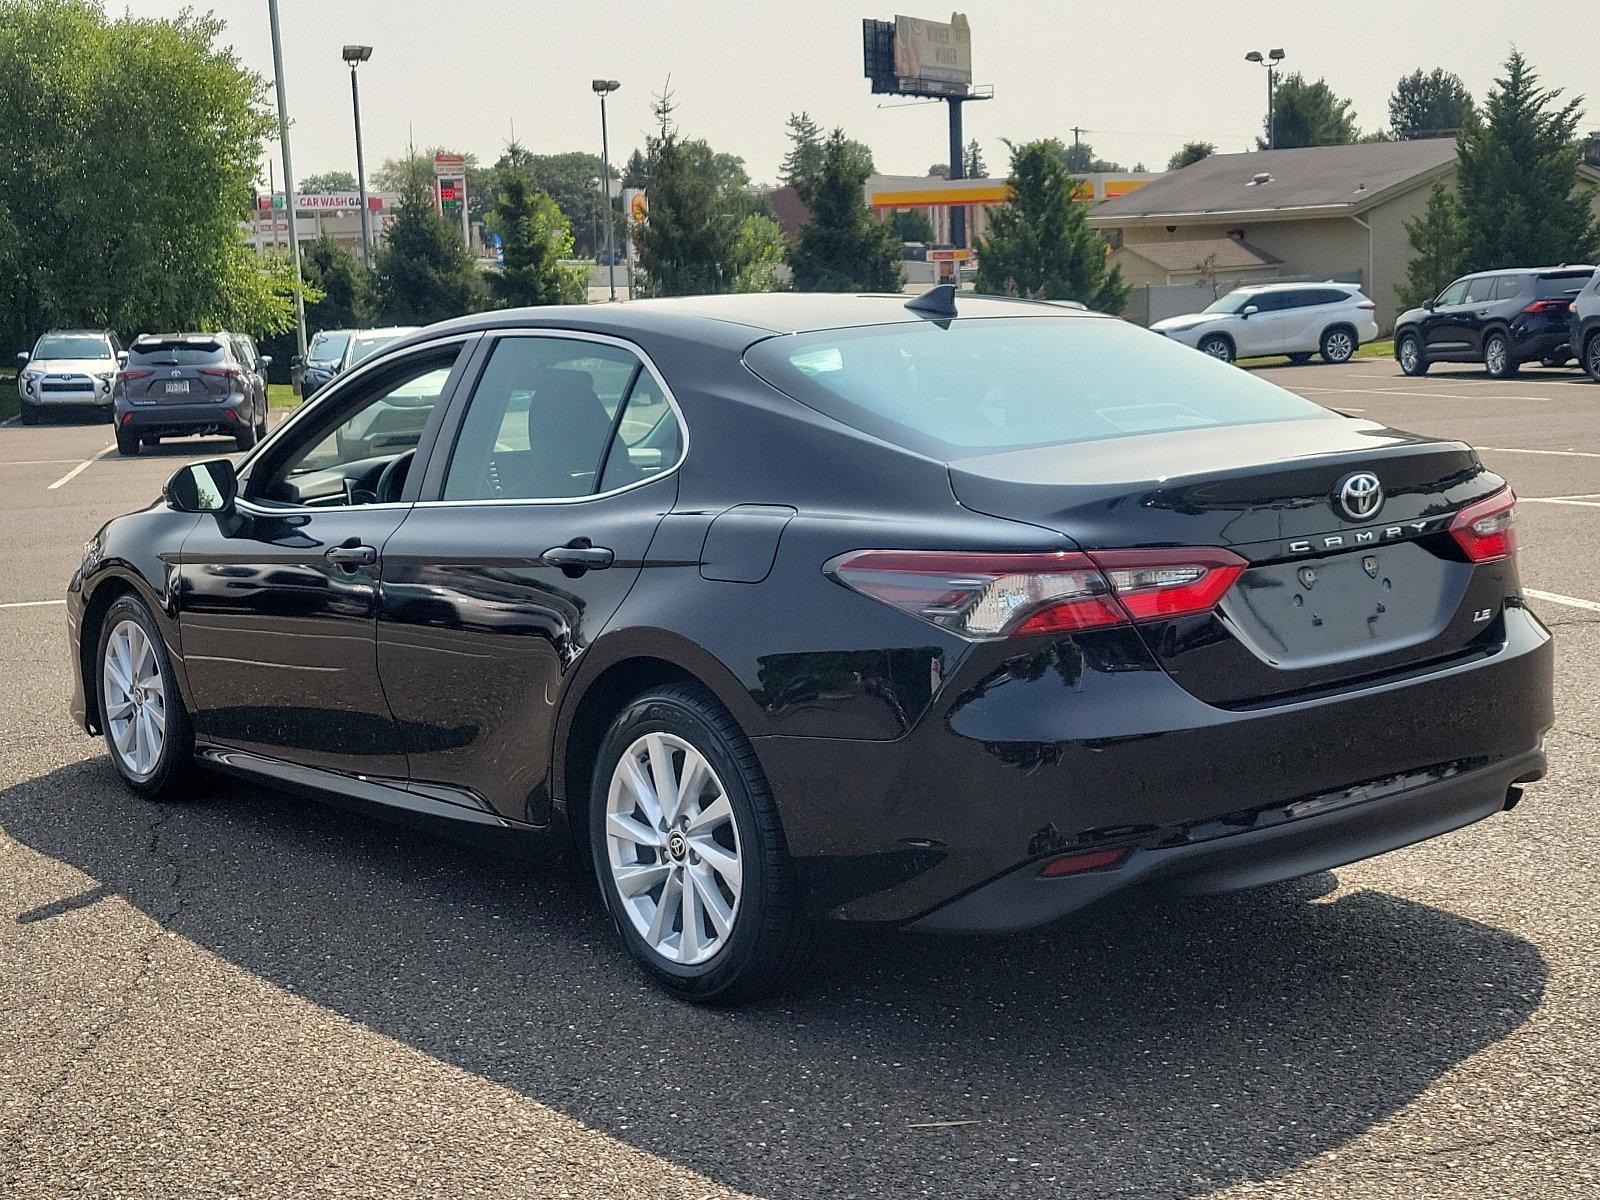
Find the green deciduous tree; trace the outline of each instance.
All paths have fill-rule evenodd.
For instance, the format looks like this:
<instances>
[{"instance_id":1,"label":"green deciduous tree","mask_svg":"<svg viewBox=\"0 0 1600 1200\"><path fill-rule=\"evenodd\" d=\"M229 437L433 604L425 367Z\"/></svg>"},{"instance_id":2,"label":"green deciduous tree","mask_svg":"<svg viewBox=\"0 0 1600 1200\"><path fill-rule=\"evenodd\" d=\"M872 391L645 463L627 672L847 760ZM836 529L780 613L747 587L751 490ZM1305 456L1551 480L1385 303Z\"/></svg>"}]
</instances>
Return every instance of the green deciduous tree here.
<instances>
[{"instance_id":1,"label":"green deciduous tree","mask_svg":"<svg viewBox=\"0 0 1600 1200\"><path fill-rule=\"evenodd\" d=\"M1470 270L1590 261L1600 247L1600 231L1591 207L1596 189L1580 185L1578 170L1583 154L1575 133L1583 114L1578 99L1559 104L1561 90L1540 88L1536 74L1515 49L1485 102L1483 118L1458 137L1458 195L1466 229L1466 265Z\"/></svg>"},{"instance_id":2,"label":"green deciduous tree","mask_svg":"<svg viewBox=\"0 0 1600 1200\"><path fill-rule=\"evenodd\" d=\"M1436 182L1431 190L1426 210L1421 217L1409 219L1404 223L1414 254L1407 266L1406 280L1396 287L1397 298L1403 309L1418 306L1435 296L1450 282L1463 272L1466 247L1466 229L1454 193L1442 182Z\"/></svg>"},{"instance_id":3,"label":"green deciduous tree","mask_svg":"<svg viewBox=\"0 0 1600 1200\"><path fill-rule=\"evenodd\" d=\"M1073 179L1063 162L1054 139L1014 146L1008 183L1012 194L1006 202L989 210L990 236L977 239L978 290L994 294L1015 294L1032 298L1076 300L1102 312L1121 313L1128 293L1119 268L1109 266L1106 242L1086 223L1087 203L1073 199Z\"/></svg>"},{"instance_id":4,"label":"green deciduous tree","mask_svg":"<svg viewBox=\"0 0 1600 1200\"><path fill-rule=\"evenodd\" d=\"M1175 171L1199 161L1216 153L1217 149L1214 144L1204 141L1189 141L1170 157L1167 167L1168 171Z\"/></svg>"},{"instance_id":5,"label":"green deciduous tree","mask_svg":"<svg viewBox=\"0 0 1600 1200\"><path fill-rule=\"evenodd\" d=\"M1337 96L1323 79L1308 84L1298 71L1279 80L1274 95L1272 129L1274 149L1284 149L1311 146L1349 144L1357 140L1358 134L1350 101ZM1265 149L1269 143L1263 138L1258 140L1258 147Z\"/></svg>"},{"instance_id":6,"label":"green deciduous tree","mask_svg":"<svg viewBox=\"0 0 1600 1200\"><path fill-rule=\"evenodd\" d=\"M568 222L574 242L574 253L590 256L603 249L605 241L604 202L600 181L603 171L600 156L585 152L573 151L545 155L533 153L517 142L511 142L491 169L493 196L505 189L504 174L512 170L523 172L525 184L532 190L545 193L553 200ZM620 185L613 167L612 197L615 245L622 246L623 229L620 219Z\"/></svg>"},{"instance_id":7,"label":"green deciduous tree","mask_svg":"<svg viewBox=\"0 0 1600 1200\"><path fill-rule=\"evenodd\" d=\"M332 170L310 175L297 182L297 190L303 195L322 195L358 191L358 181L353 173L343 170Z\"/></svg>"},{"instance_id":8,"label":"green deciduous tree","mask_svg":"<svg viewBox=\"0 0 1600 1200\"><path fill-rule=\"evenodd\" d=\"M919 208L896 210L891 216L888 223L896 238L903 242L914 242L930 244L934 241L935 232L931 222L925 211Z\"/></svg>"},{"instance_id":9,"label":"green deciduous tree","mask_svg":"<svg viewBox=\"0 0 1600 1200\"><path fill-rule=\"evenodd\" d=\"M825 140L821 167L804 197L811 217L801 228L790 256L794 288L801 291L898 291L903 283L899 240L888 225L877 220L865 203L863 186L870 169L841 130L837 129Z\"/></svg>"},{"instance_id":10,"label":"green deciduous tree","mask_svg":"<svg viewBox=\"0 0 1600 1200\"><path fill-rule=\"evenodd\" d=\"M738 228L735 241L735 272L732 291L742 293L781 290L776 271L783 264L785 249L783 235L776 221L770 217L751 213L743 218Z\"/></svg>"},{"instance_id":11,"label":"green deciduous tree","mask_svg":"<svg viewBox=\"0 0 1600 1200\"><path fill-rule=\"evenodd\" d=\"M404 179L394 216L376 256L376 278L379 308L386 323L423 325L481 309L487 303L487 289L482 276L461 241L460 233L436 211L430 185L414 174Z\"/></svg>"},{"instance_id":12,"label":"green deciduous tree","mask_svg":"<svg viewBox=\"0 0 1600 1200\"><path fill-rule=\"evenodd\" d=\"M1091 173L1118 172L1124 169L1120 163L1099 158L1089 143L1080 141L1068 146L1059 139L1047 139L1047 143L1059 156L1068 171L1075 175Z\"/></svg>"},{"instance_id":13,"label":"green deciduous tree","mask_svg":"<svg viewBox=\"0 0 1600 1200\"><path fill-rule=\"evenodd\" d=\"M1397 81L1389 102L1390 132L1395 139L1404 140L1440 136L1452 136L1472 123L1475 113L1473 99L1460 77L1439 67L1425 74L1420 68Z\"/></svg>"},{"instance_id":14,"label":"green deciduous tree","mask_svg":"<svg viewBox=\"0 0 1600 1200\"><path fill-rule=\"evenodd\" d=\"M235 327L263 336L292 320L292 292L283 273L266 269L244 242L238 224L247 215L264 138L273 127L264 82L221 45L222 21L187 11L170 20L125 18L109 21L98 5L82 0L8 0L0 5L0 135L8 149L0 159L0 329L18 344L49 325L108 325L130 334L152 329Z\"/></svg>"},{"instance_id":15,"label":"green deciduous tree","mask_svg":"<svg viewBox=\"0 0 1600 1200\"><path fill-rule=\"evenodd\" d=\"M509 168L497 172L500 190L487 221L492 231L500 235L503 245L503 270L488 277L498 304L511 307L584 302L587 296L585 267L560 261L573 255L573 239L570 223L553 199L534 185L531 172L521 168Z\"/></svg>"}]
</instances>

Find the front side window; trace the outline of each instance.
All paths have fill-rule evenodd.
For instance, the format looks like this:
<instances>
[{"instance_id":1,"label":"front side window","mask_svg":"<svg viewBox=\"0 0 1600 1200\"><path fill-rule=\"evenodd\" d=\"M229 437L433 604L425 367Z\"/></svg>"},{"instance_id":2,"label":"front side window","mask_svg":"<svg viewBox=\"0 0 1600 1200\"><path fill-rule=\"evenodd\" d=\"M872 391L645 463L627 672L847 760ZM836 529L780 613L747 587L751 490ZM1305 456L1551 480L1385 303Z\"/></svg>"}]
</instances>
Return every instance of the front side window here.
<instances>
[{"instance_id":1,"label":"front side window","mask_svg":"<svg viewBox=\"0 0 1600 1200\"><path fill-rule=\"evenodd\" d=\"M1469 280L1462 279L1454 282L1441 292L1435 303L1440 307L1462 303Z\"/></svg>"},{"instance_id":2,"label":"front side window","mask_svg":"<svg viewBox=\"0 0 1600 1200\"><path fill-rule=\"evenodd\" d=\"M1202 310L1206 313L1219 314L1237 314L1248 304L1253 302L1253 297L1250 293L1235 291L1222 296Z\"/></svg>"},{"instance_id":3,"label":"front side window","mask_svg":"<svg viewBox=\"0 0 1600 1200\"><path fill-rule=\"evenodd\" d=\"M444 481L444 500L555 499L582 497L637 481L676 463L679 431L670 407L636 353L619 346L563 337L509 336L498 340L470 401Z\"/></svg>"},{"instance_id":4,"label":"front side window","mask_svg":"<svg viewBox=\"0 0 1600 1200\"><path fill-rule=\"evenodd\" d=\"M288 442L277 448L249 484L248 495L264 500L312 506L349 505L397 500L408 466L450 377L458 351L454 348L405 361L317 414L307 413L304 426L295 430Z\"/></svg>"},{"instance_id":5,"label":"front side window","mask_svg":"<svg viewBox=\"0 0 1600 1200\"><path fill-rule=\"evenodd\" d=\"M801 402L856 429L922 454L948 461L995 451L1199 428L1327 417L1329 411L1258 377L1117 319L1084 317L960 318L946 325L923 321L775 336L748 348L744 362L760 377Z\"/></svg>"},{"instance_id":6,"label":"front side window","mask_svg":"<svg viewBox=\"0 0 1600 1200\"><path fill-rule=\"evenodd\" d=\"M320 365L335 365L342 359L351 336L344 332L324 332L316 335L309 346L306 357L308 363Z\"/></svg>"}]
</instances>

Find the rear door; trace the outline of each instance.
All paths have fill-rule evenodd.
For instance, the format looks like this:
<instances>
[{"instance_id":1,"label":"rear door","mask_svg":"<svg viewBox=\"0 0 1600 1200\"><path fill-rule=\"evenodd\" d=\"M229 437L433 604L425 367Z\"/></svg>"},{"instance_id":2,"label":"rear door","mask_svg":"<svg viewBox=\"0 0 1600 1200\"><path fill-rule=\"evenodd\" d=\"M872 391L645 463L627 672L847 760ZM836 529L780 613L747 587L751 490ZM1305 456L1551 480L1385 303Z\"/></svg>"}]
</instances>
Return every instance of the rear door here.
<instances>
[{"instance_id":1,"label":"rear door","mask_svg":"<svg viewBox=\"0 0 1600 1200\"><path fill-rule=\"evenodd\" d=\"M429 461L422 500L385 547L377 663L410 763L413 790L537 826L549 820L548 781L556 707L564 681L639 578L655 528L675 501L684 434L663 380L635 347L615 339L570 332L526 330L489 338L474 385L453 407L449 434Z\"/></svg>"},{"instance_id":2,"label":"rear door","mask_svg":"<svg viewBox=\"0 0 1600 1200\"><path fill-rule=\"evenodd\" d=\"M1307 288L1283 293L1285 305L1280 324L1280 350L1290 353L1311 351L1318 348L1326 291Z\"/></svg>"}]
</instances>

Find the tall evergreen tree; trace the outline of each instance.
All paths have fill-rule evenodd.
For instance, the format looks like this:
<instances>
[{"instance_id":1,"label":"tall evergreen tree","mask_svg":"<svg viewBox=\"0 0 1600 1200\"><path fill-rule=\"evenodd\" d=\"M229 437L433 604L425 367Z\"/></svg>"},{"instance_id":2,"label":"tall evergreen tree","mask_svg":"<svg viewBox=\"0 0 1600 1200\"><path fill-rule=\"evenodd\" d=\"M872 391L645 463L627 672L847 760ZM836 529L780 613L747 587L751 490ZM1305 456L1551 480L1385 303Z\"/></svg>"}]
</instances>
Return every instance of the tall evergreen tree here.
<instances>
[{"instance_id":1,"label":"tall evergreen tree","mask_svg":"<svg viewBox=\"0 0 1600 1200\"><path fill-rule=\"evenodd\" d=\"M877 220L865 204L863 187L870 167L839 128L826 139L821 167L805 199L812 214L800 231L790 256L794 288L801 291L898 291L903 284L899 242L890 226Z\"/></svg>"},{"instance_id":2,"label":"tall evergreen tree","mask_svg":"<svg viewBox=\"0 0 1600 1200\"><path fill-rule=\"evenodd\" d=\"M635 233L643 279L637 279L642 294L666 296L720 293L731 289L737 272L736 247L739 223L744 215L727 192L732 178L725 169L719 172L708 145L683 139L672 119L673 105L670 93L664 93L656 100L657 132L648 138L649 215Z\"/></svg>"},{"instance_id":3,"label":"tall evergreen tree","mask_svg":"<svg viewBox=\"0 0 1600 1200\"><path fill-rule=\"evenodd\" d=\"M1118 267L1109 266L1106 243L1087 223L1087 203L1073 199L1073 180L1058 150L1059 144L1052 139L1021 144L1013 148L1008 182L1012 194L1004 204L989 210L990 235L977 240L978 290L994 294L1016 294L1032 298L1076 300L1098 311L1121 313L1129 292Z\"/></svg>"},{"instance_id":4,"label":"tall evergreen tree","mask_svg":"<svg viewBox=\"0 0 1600 1200\"><path fill-rule=\"evenodd\" d=\"M1350 101L1337 96L1323 78L1308 84L1299 72L1286 76L1278 82L1274 96L1272 121L1273 147L1279 149L1355 143L1358 136ZM1258 148L1265 149L1269 141L1258 138Z\"/></svg>"},{"instance_id":5,"label":"tall evergreen tree","mask_svg":"<svg viewBox=\"0 0 1600 1200\"><path fill-rule=\"evenodd\" d=\"M535 187L529 169L509 167L498 172L500 191L490 212L489 225L502 238L503 270L488 277L496 300L505 307L583 303L586 297L586 269L561 262L573 254L573 237L569 221L551 196Z\"/></svg>"},{"instance_id":6,"label":"tall evergreen tree","mask_svg":"<svg viewBox=\"0 0 1600 1200\"><path fill-rule=\"evenodd\" d=\"M1454 193L1442 182L1436 182L1431 190L1426 210L1421 217L1408 219L1404 225L1415 253L1408 264L1406 281L1396 287L1397 299L1403 308L1417 307L1436 295L1463 272L1466 247L1466 229Z\"/></svg>"},{"instance_id":7,"label":"tall evergreen tree","mask_svg":"<svg viewBox=\"0 0 1600 1200\"><path fill-rule=\"evenodd\" d=\"M779 178L782 183L800 189L817 174L821 166L823 150L822 128L804 111L790 114L787 120L788 134L791 143L780 167Z\"/></svg>"},{"instance_id":8,"label":"tall evergreen tree","mask_svg":"<svg viewBox=\"0 0 1600 1200\"><path fill-rule=\"evenodd\" d=\"M987 167L984 161L979 143L976 139L972 139L967 144L964 154L963 169L967 178L984 178L987 174Z\"/></svg>"},{"instance_id":9,"label":"tall evergreen tree","mask_svg":"<svg viewBox=\"0 0 1600 1200\"><path fill-rule=\"evenodd\" d=\"M309 246L302 257L302 270L307 283L321 293L321 299L306 304L307 327L314 330L360 327L371 323L374 314L372 272L360 263L352 253L324 235Z\"/></svg>"},{"instance_id":10,"label":"tall evergreen tree","mask_svg":"<svg viewBox=\"0 0 1600 1200\"><path fill-rule=\"evenodd\" d=\"M1170 157L1167 168L1170 171L1175 171L1199 161L1216 153L1218 148L1213 144L1205 141L1192 141L1186 143Z\"/></svg>"},{"instance_id":11,"label":"tall evergreen tree","mask_svg":"<svg viewBox=\"0 0 1600 1200\"><path fill-rule=\"evenodd\" d=\"M1420 68L1397 81L1389 102L1390 132L1397 141L1455 134L1471 125L1475 115L1474 100L1459 77L1438 67L1426 74Z\"/></svg>"},{"instance_id":12,"label":"tall evergreen tree","mask_svg":"<svg viewBox=\"0 0 1600 1200\"><path fill-rule=\"evenodd\" d=\"M1577 98L1559 105L1561 90L1540 88L1537 75L1515 48L1485 102L1483 119L1458 137L1458 193L1466 230L1466 268L1474 270L1592 260L1600 246L1600 229L1591 207L1596 189L1580 185L1578 173L1583 151L1575 135L1583 114Z\"/></svg>"},{"instance_id":13,"label":"tall evergreen tree","mask_svg":"<svg viewBox=\"0 0 1600 1200\"><path fill-rule=\"evenodd\" d=\"M487 299L486 285L455 228L436 211L429 186L415 173L404 179L395 214L376 256L376 270L379 305L384 320L397 324L425 324L482 309Z\"/></svg>"}]
</instances>

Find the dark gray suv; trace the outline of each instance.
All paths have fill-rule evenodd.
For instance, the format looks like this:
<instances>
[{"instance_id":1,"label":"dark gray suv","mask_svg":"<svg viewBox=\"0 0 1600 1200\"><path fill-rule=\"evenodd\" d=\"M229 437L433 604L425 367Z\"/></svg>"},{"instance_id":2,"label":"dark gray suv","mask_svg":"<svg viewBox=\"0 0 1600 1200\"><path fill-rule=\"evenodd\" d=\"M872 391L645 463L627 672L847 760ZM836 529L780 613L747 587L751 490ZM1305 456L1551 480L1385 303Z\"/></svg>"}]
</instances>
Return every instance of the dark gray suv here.
<instances>
[{"instance_id":1,"label":"dark gray suv","mask_svg":"<svg viewBox=\"0 0 1600 1200\"><path fill-rule=\"evenodd\" d=\"M1509 269L1477 273L1454 281L1433 300L1399 315L1394 332L1395 357L1406 375L1422 375L1435 362L1482 362L1489 376L1501 379L1515 374L1522 364L1533 360L1547 366L1562 366L1570 359L1568 305L1593 277L1596 267L1589 265L1565 265L1557 267Z\"/></svg>"},{"instance_id":2,"label":"dark gray suv","mask_svg":"<svg viewBox=\"0 0 1600 1200\"><path fill-rule=\"evenodd\" d=\"M222 332L142 335L131 344L126 364L116 377L113 396L116 439L120 454L136 455L142 445L152 445L169 436L220 434L233 437L239 449L250 450L267 431L268 397L266 371L272 358L257 354L253 340L247 335Z\"/></svg>"}]
</instances>

